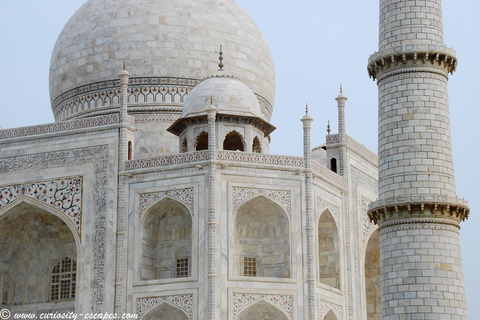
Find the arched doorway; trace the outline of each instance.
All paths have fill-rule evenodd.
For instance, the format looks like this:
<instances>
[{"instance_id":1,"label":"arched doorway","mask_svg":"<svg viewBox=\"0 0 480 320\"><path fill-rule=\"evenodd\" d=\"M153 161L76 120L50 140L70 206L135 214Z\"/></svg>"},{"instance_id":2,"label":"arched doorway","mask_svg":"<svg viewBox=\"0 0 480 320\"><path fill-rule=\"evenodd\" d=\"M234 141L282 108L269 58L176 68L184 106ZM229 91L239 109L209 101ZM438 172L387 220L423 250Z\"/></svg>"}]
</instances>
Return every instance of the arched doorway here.
<instances>
[{"instance_id":1,"label":"arched doorway","mask_svg":"<svg viewBox=\"0 0 480 320\"><path fill-rule=\"evenodd\" d=\"M235 250L234 265L235 270L234 274L238 276L261 277L269 277L286 278L290 277L290 259L289 221L287 215L279 205L263 196L258 196L246 202L239 207L235 215L234 224L234 246Z\"/></svg>"},{"instance_id":2,"label":"arched doorway","mask_svg":"<svg viewBox=\"0 0 480 320\"><path fill-rule=\"evenodd\" d=\"M320 282L335 288L340 289L340 263L339 240L338 232L335 220L331 214L327 209L321 216L318 223L318 239L319 261L319 268Z\"/></svg>"},{"instance_id":3,"label":"arched doorway","mask_svg":"<svg viewBox=\"0 0 480 320\"><path fill-rule=\"evenodd\" d=\"M237 316L236 320L288 320L284 313L275 306L271 304L264 301L259 301L246 308Z\"/></svg>"},{"instance_id":4,"label":"arched doorway","mask_svg":"<svg viewBox=\"0 0 480 320\"><path fill-rule=\"evenodd\" d=\"M335 314L331 309L325 316L323 319L324 320L338 320L338 319Z\"/></svg>"},{"instance_id":5,"label":"arched doorway","mask_svg":"<svg viewBox=\"0 0 480 320\"><path fill-rule=\"evenodd\" d=\"M0 302L5 305L11 305L14 312L30 311L38 309L47 310L55 310L57 303L61 302L61 308L74 310L76 294L76 267L72 269L72 264L76 266L77 254L77 244L74 236L69 226L61 219L40 206L35 205L33 200L19 202L1 215L0 226L0 279L3 274L3 281L0 293ZM64 268L55 269L55 265L66 256L70 261L70 267L68 272L64 272ZM68 279L62 276L68 273Z\"/></svg>"},{"instance_id":6,"label":"arched doorway","mask_svg":"<svg viewBox=\"0 0 480 320\"><path fill-rule=\"evenodd\" d=\"M239 151L244 151L244 146L243 137L236 131L232 131L226 135L224 140L223 147L224 150Z\"/></svg>"},{"instance_id":7,"label":"arched doorway","mask_svg":"<svg viewBox=\"0 0 480 320\"><path fill-rule=\"evenodd\" d=\"M192 220L191 215L186 206L179 202L170 198L165 198L149 209L143 221L142 232L142 253L140 261L140 280L180 278L191 277L192 249Z\"/></svg>"},{"instance_id":8,"label":"arched doorway","mask_svg":"<svg viewBox=\"0 0 480 320\"><path fill-rule=\"evenodd\" d=\"M180 309L168 303L162 303L161 305L155 308L146 314L141 320L160 320L158 319L165 320L189 320L189 319L186 313Z\"/></svg>"},{"instance_id":9,"label":"arched doorway","mask_svg":"<svg viewBox=\"0 0 480 320\"><path fill-rule=\"evenodd\" d=\"M252 150L255 153L262 153L262 149L260 141L258 137L256 137L253 139Z\"/></svg>"}]
</instances>

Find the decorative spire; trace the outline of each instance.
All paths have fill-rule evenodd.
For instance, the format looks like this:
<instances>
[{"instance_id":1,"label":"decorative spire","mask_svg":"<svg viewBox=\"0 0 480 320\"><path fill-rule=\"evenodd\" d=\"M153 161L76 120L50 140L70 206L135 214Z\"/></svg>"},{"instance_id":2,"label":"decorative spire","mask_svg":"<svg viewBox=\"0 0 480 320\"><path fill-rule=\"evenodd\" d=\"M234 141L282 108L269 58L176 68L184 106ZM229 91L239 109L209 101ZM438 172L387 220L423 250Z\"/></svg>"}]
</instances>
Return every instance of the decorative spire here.
<instances>
[{"instance_id":1,"label":"decorative spire","mask_svg":"<svg viewBox=\"0 0 480 320\"><path fill-rule=\"evenodd\" d=\"M219 69L219 71L222 71L224 66L223 62L223 58L222 45L220 45L219 60L219 65L218 63Z\"/></svg>"},{"instance_id":2,"label":"decorative spire","mask_svg":"<svg viewBox=\"0 0 480 320\"><path fill-rule=\"evenodd\" d=\"M329 136L331 131L330 126L329 121L328 120L327 131L327 132Z\"/></svg>"},{"instance_id":3,"label":"decorative spire","mask_svg":"<svg viewBox=\"0 0 480 320\"><path fill-rule=\"evenodd\" d=\"M123 64L123 70L126 70L126 62L124 59Z\"/></svg>"},{"instance_id":4,"label":"decorative spire","mask_svg":"<svg viewBox=\"0 0 480 320\"><path fill-rule=\"evenodd\" d=\"M344 95L343 94L343 87L341 83L340 85L340 92L339 94L335 100L337 100L340 104L340 100L341 102L342 100L344 105L344 101L348 100L346 99L348 98Z\"/></svg>"},{"instance_id":5,"label":"decorative spire","mask_svg":"<svg viewBox=\"0 0 480 320\"><path fill-rule=\"evenodd\" d=\"M308 103L306 103L306 112L302 119L300 119L304 124L304 126L310 126L310 124L313 120L308 113Z\"/></svg>"},{"instance_id":6,"label":"decorative spire","mask_svg":"<svg viewBox=\"0 0 480 320\"><path fill-rule=\"evenodd\" d=\"M213 94L211 94L210 100L210 104L213 105Z\"/></svg>"}]
</instances>

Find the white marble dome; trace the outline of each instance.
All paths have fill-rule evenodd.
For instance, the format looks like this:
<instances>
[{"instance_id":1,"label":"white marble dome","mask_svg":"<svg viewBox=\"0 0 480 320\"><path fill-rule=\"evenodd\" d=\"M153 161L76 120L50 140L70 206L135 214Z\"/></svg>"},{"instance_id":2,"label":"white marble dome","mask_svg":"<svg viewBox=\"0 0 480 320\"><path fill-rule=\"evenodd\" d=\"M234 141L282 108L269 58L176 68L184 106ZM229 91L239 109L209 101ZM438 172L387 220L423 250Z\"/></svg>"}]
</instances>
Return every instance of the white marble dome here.
<instances>
[{"instance_id":1,"label":"white marble dome","mask_svg":"<svg viewBox=\"0 0 480 320\"><path fill-rule=\"evenodd\" d=\"M75 116L79 109L84 110L85 106L72 108L74 102L69 102L70 110L60 116L58 108L64 105L68 99L79 101L81 93L95 92L84 99L94 99L96 90L102 87L113 87L124 60L134 84L145 83L154 77L163 77L165 81L188 83L193 80L195 85L199 80L211 74L217 70L219 46L223 45L224 63L230 74L235 75L254 91L260 101L266 101L267 109L273 105L275 85L273 60L268 46L260 30L247 13L234 0L88 0L72 17L61 32L53 51L50 70L50 95L56 119L60 120ZM99 103L93 102L88 108L105 107L105 102ZM171 100L181 108L183 96L180 100Z\"/></svg>"},{"instance_id":2,"label":"white marble dome","mask_svg":"<svg viewBox=\"0 0 480 320\"><path fill-rule=\"evenodd\" d=\"M213 98L213 104L220 114L236 115L254 117L265 118L260 107L258 100L252 90L239 80L225 75L221 76L217 75L206 79L196 86L189 94L185 101L182 113L182 118L184 118L206 114L206 109L209 107L211 98Z\"/></svg>"}]
</instances>

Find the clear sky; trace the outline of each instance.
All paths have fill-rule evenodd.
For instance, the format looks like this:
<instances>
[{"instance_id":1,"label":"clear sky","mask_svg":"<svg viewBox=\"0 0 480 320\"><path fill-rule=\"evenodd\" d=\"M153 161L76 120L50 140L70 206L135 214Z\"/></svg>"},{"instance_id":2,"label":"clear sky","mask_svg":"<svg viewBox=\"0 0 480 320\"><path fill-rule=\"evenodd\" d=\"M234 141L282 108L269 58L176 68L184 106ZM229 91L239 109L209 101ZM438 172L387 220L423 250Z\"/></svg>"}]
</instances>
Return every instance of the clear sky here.
<instances>
[{"instance_id":1,"label":"clear sky","mask_svg":"<svg viewBox=\"0 0 480 320\"><path fill-rule=\"evenodd\" d=\"M276 68L276 96L274 114L271 122L278 128L272 135L271 153L302 156L302 123L298 120L304 115L305 103L309 103L310 114L315 119L312 130L314 146L322 144L325 139L327 120L331 123L333 133L337 133L337 111L335 98L339 92L339 84L343 84L343 92L348 98L346 109L346 123L347 133L373 151L377 151L377 86L368 76L366 67L368 56L378 49L378 1L339 0L335 1L303 0L292 1L280 0L236 0L258 24L271 48ZM449 96L457 194L470 201L471 215L470 220L462 224L461 236L464 271L470 320L480 319L480 273L477 267L480 263L479 237L480 231L480 193L476 186L480 181L480 151L479 144L480 136L476 131L480 116L480 109L476 104L476 90L480 90L479 42L480 38L480 0L451 1L443 0L443 9L445 43L456 50L459 62L457 70L449 80ZM66 22L85 1L81 0L0 0L0 63L3 71L0 77L0 125L9 128L53 122L48 89L48 74L51 53L57 37ZM228 71L228 61L224 62Z\"/></svg>"}]
</instances>

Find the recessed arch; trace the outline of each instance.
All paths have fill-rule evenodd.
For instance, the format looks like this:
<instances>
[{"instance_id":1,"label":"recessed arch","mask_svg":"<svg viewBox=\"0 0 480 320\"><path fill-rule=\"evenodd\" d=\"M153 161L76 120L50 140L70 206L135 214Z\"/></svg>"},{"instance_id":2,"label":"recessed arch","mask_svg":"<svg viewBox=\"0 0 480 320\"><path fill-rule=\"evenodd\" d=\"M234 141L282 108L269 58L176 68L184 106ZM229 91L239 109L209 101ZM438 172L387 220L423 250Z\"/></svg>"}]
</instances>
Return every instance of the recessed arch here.
<instances>
[{"instance_id":1,"label":"recessed arch","mask_svg":"<svg viewBox=\"0 0 480 320\"><path fill-rule=\"evenodd\" d=\"M264 300L259 301L254 303L246 307L240 312L236 318L236 320L273 320L271 319L280 320L288 320L288 316L280 309L276 306Z\"/></svg>"},{"instance_id":2,"label":"recessed arch","mask_svg":"<svg viewBox=\"0 0 480 320\"><path fill-rule=\"evenodd\" d=\"M143 223L143 222L148 215L147 215L152 209L154 207L161 205L161 203L168 201L172 201L177 202L184 206L191 216L193 219L193 213L190 209L188 205L184 202L178 199L172 197L168 195L164 195L157 201L151 204L144 208L144 213L140 218L140 222Z\"/></svg>"},{"instance_id":3,"label":"recessed arch","mask_svg":"<svg viewBox=\"0 0 480 320\"><path fill-rule=\"evenodd\" d=\"M192 217L191 213L185 205L177 200L169 197L165 197L154 204L146 211L141 220L141 258L139 259L140 273L140 280L183 278L191 277L192 251Z\"/></svg>"},{"instance_id":4,"label":"recessed arch","mask_svg":"<svg viewBox=\"0 0 480 320\"><path fill-rule=\"evenodd\" d=\"M155 320L159 319L166 320L189 320L188 316L182 309L167 302L164 302L149 311L140 319L145 320Z\"/></svg>"},{"instance_id":5,"label":"recessed arch","mask_svg":"<svg viewBox=\"0 0 480 320\"><path fill-rule=\"evenodd\" d=\"M332 311L334 310L330 310L325 316L323 319L324 320L338 320L338 319L334 312Z\"/></svg>"},{"instance_id":6,"label":"recessed arch","mask_svg":"<svg viewBox=\"0 0 480 320\"><path fill-rule=\"evenodd\" d=\"M40 202L24 197L18 199L1 212L0 229L0 238L4 240L0 245L0 273L9 270L15 270L15 273L11 273L10 281L3 283L1 288L2 302L10 304L15 304L18 311L31 309L33 304L44 303L50 301L49 292L49 276L52 266L60 257L67 256L77 258L78 246L78 236L74 227L69 225L70 221L54 209L47 205L36 205ZM75 306L75 297L70 297L66 303L71 307ZM74 284L69 290L75 293L77 289Z\"/></svg>"},{"instance_id":7,"label":"recessed arch","mask_svg":"<svg viewBox=\"0 0 480 320\"><path fill-rule=\"evenodd\" d=\"M334 218L330 211L327 208L320 216L318 223L318 244L319 266L319 277L320 283L330 286L337 289L340 289L340 245L338 229Z\"/></svg>"},{"instance_id":8,"label":"recessed arch","mask_svg":"<svg viewBox=\"0 0 480 320\"><path fill-rule=\"evenodd\" d=\"M232 130L234 131L231 131L225 136L223 144L223 150L240 151L245 151L245 144L243 136L238 132L236 130Z\"/></svg>"},{"instance_id":9,"label":"recessed arch","mask_svg":"<svg viewBox=\"0 0 480 320\"><path fill-rule=\"evenodd\" d=\"M73 223L64 213L49 205L36 199L23 195L8 204L8 205L1 209L0 210L0 221L7 219L10 215L15 214L16 210L25 205L29 205L36 208L43 210L62 220L71 231L75 241L76 248L80 248L80 236L76 227Z\"/></svg>"},{"instance_id":10,"label":"recessed arch","mask_svg":"<svg viewBox=\"0 0 480 320\"><path fill-rule=\"evenodd\" d=\"M203 131L199 134L198 134L195 140L194 146L196 151L207 150L208 148L208 133L204 131Z\"/></svg>"},{"instance_id":11,"label":"recessed arch","mask_svg":"<svg viewBox=\"0 0 480 320\"><path fill-rule=\"evenodd\" d=\"M367 310L367 320L381 320L382 318L381 282L380 250L380 233L377 227L370 235L366 246L365 257L365 294Z\"/></svg>"},{"instance_id":12,"label":"recessed arch","mask_svg":"<svg viewBox=\"0 0 480 320\"><path fill-rule=\"evenodd\" d=\"M290 231L290 224L288 216L282 207L275 202L262 195L258 195L243 202L237 209L234 214L234 275L238 276L290 278L291 258Z\"/></svg>"}]
</instances>

